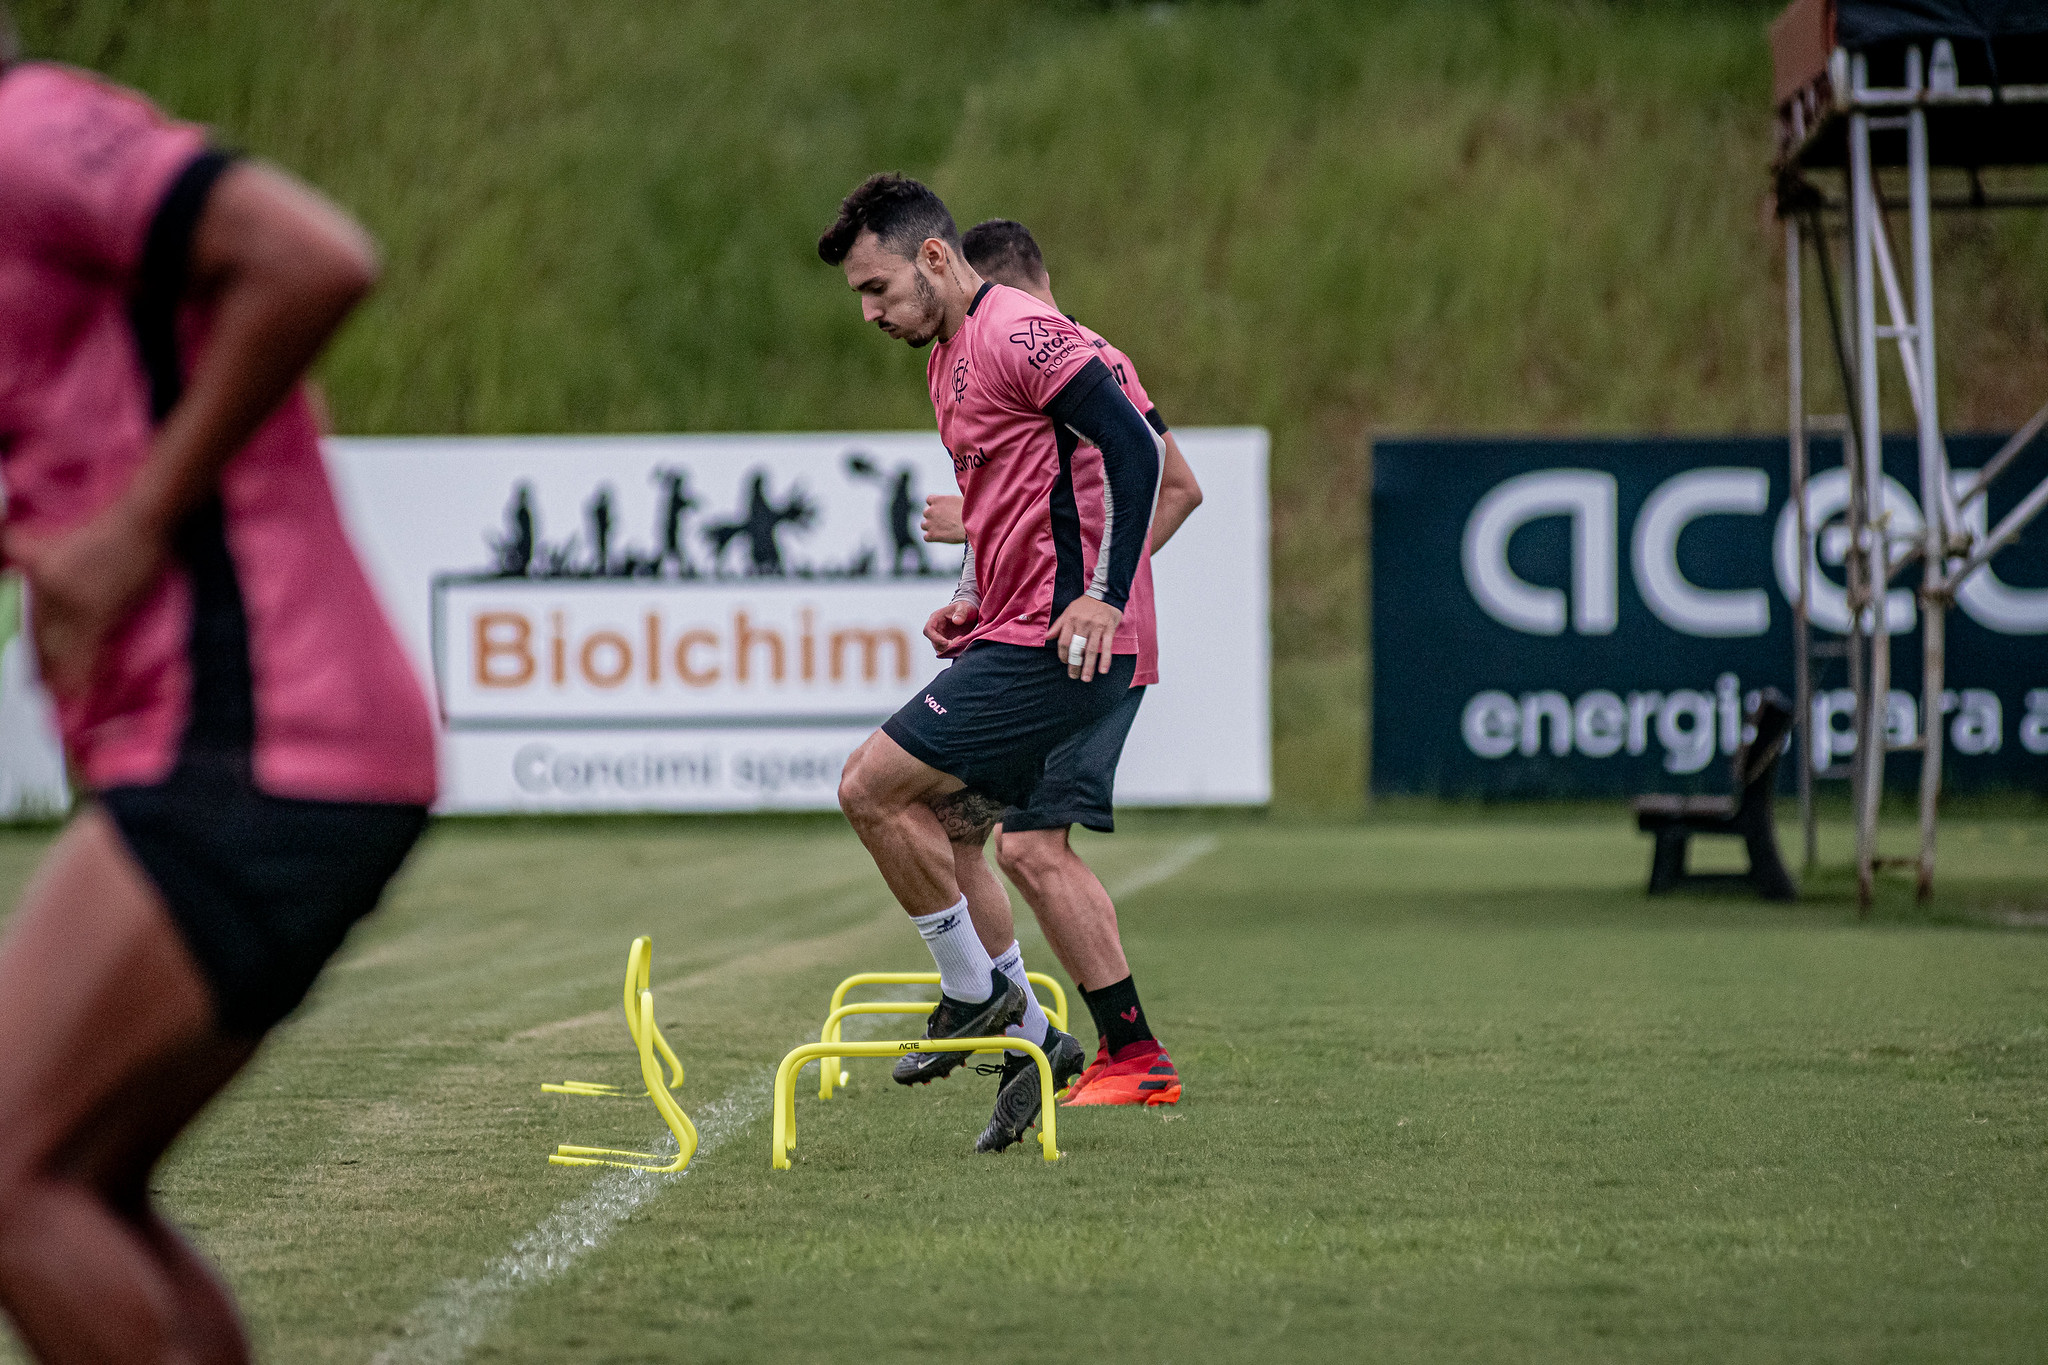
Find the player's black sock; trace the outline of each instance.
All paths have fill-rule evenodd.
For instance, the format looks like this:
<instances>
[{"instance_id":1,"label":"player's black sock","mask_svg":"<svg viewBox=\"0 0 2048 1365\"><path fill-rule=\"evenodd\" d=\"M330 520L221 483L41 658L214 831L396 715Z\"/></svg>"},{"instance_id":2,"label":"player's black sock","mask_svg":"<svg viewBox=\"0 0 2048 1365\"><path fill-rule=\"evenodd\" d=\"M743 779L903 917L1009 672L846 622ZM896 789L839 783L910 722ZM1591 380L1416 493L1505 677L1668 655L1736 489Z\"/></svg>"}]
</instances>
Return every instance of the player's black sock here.
<instances>
[{"instance_id":1,"label":"player's black sock","mask_svg":"<svg viewBox=\"0 0 2048 1365\"><path fill-rule=\"evenodd\" d=\"M1133 976L1127 976L1120 981L1095 991L1083 989L1081 993L1111 1054L1130 1044L1152 1039L1153 1035L1136 992Z\"/></svg>"}]
</instances>

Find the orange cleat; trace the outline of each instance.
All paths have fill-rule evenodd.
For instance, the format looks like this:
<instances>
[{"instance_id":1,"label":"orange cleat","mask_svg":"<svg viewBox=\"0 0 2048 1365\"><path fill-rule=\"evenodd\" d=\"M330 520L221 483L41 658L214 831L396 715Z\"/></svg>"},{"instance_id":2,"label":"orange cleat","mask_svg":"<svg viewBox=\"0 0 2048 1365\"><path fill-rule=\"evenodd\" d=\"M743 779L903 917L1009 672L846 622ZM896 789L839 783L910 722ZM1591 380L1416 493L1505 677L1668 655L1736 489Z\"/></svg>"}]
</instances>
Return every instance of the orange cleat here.
<instances>
[{"instance_id":1,"label":"orange cleat","mask_svg":"<svg viewBox=\"0 0 2048 1365\"><path fill-rule=\"evenodd\" d=\"M1060 1097L1062 1103L1070 1102L1085 1087L1100 1077L1110 1064L1110 1059L1105 1039L1098 1039L1098 1051L1093 1061L1087 1068L1068 1088Z\"/></svg>"},{"instance_id":2,"label":"orange cleat","mask_svg":"<svg viewBox=\"0 0 2048 1365\"><path fill-rule=\"evenodd\" d=\"M1161 1044L1154 1039L1130 1044L1104 1064L1100 1061L1077 1081L1063 1107L1098 1105L1157 1105L1177 1103L1182 1089L1175 1065Z\"/></svg>"}]
</instances>

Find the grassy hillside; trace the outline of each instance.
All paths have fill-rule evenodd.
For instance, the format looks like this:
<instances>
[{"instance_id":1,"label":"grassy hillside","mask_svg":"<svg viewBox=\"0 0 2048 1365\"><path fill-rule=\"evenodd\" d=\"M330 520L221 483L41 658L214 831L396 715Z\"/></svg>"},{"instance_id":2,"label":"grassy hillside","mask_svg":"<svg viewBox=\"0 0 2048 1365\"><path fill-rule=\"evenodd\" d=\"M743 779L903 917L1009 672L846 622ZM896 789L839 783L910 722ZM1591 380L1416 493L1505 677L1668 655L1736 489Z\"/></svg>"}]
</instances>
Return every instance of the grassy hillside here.
<instances>
[{"instance_id":1,"label":"grassy hillside","mask_svg":"<svg viewBox=\"0 0 2048 1365\"><path fill-rule=\"evenodd\" d=\"M1273 430L1276 772L1283 805L1341 811L1358 803L1363 751L1363 504L1373 431L1767 431L1783 424L1777 237L1761 210L1768 150L1768 5L1318 0L1134 6L874 0L855 6L741 0L305 0L16 0L29 49L99 68L314 180L359 214L385 243L388 283L326 362L337 425L359 433L694 430L926 425L920 356L877 342L811 246L843 190L875 168L928 177L967 223L997 213L1030 222L1045 245L1062 303L1134 352L1160 405L1176 423L1262 423ZM2037 213L1947 225L1945 404L1956 426L2011 425L2048 389L2048 226Z\"/></svg>"}]
</instances>

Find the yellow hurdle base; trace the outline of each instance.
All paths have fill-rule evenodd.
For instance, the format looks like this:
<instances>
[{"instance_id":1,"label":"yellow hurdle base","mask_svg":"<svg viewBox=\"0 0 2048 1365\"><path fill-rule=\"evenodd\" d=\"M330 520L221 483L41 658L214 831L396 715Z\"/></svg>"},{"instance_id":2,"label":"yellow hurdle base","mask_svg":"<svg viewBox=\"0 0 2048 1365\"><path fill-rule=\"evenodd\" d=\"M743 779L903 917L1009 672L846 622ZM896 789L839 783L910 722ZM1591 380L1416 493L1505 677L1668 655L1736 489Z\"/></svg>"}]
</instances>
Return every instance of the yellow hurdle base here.
<instances>
[{"instance_id":1,"label":"yellow hurdle base","mask_svg":"<svg viewBox=\"0 0 2048 1365\"><path fill-rule=\"evenodd\" d=\"M549 1164L567 1166L609 1166L659 1173L676 1173L686 1168L699 1143L696 1129L663 1081L654 1040L660 1037L654 1021L655 1008L650 989L639 992L639 1027L635 1030L641 1068L651 1098L678 1145L673 1158L661 1154L564 1144L549 1158Z\"/></svg>"},{"instance_id":2,"label":"yellow hurdle base","mask_svg":"<svg viewBox=\"0 0 2048 1365\"><path fill-rule=\"evenodd\" d=\"M1001 1035L948 1040L920 1039L889 1041L824 1041L799 1045L782 1059L775 1078L771 1164L776 1170L790 1170L789 1151L795 1144L794 1080L798 1069L814 1058L834 1065L838 1056L894 1057L913 1052L998 1052L1006 1049L1025 1052L1033 1058L1040 1076L1042 1098L1039 1141L1045 1162L1061 1158L1056 1141L1056 1110L1052 1071L1042 1049L1021 1039Z\"/></svg>"}]
</instances>

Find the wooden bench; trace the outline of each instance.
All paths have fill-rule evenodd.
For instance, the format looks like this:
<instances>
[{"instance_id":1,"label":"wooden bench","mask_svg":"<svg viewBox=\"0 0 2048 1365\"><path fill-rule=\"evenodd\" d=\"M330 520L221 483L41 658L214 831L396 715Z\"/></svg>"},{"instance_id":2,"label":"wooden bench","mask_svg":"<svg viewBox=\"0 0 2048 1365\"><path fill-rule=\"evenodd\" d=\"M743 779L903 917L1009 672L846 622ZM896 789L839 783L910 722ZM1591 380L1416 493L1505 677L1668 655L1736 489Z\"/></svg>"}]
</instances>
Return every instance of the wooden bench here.
<instances>
[{"instance_id":1,"label":"wooden bench","mask_svg":"<svg viewBox=\"0 0 2048 1365\"><path fill-rule=\"evenodd\" d=\"M1655 837L1648 888L1651 895L1666 893L1683 884L1750 884L1763 899L1794 900L1798 891L1779 854L1773 812L1777 772L1793 722L1792 707L1777 689L1765 689L1748 719L1747 739L1731 760L1733 794L1726 796L1645 795L1632 801L1639 829ZM1742 837L1747 847L1749 871L1735 874L1699 874L1686 871L1688 844L1695 834Z\"/></svg>"}]
</instances>

